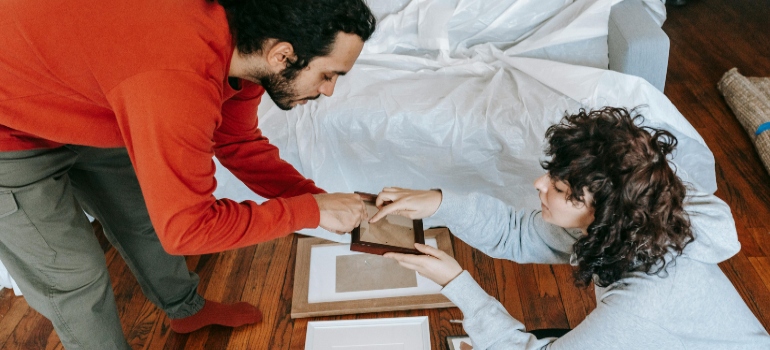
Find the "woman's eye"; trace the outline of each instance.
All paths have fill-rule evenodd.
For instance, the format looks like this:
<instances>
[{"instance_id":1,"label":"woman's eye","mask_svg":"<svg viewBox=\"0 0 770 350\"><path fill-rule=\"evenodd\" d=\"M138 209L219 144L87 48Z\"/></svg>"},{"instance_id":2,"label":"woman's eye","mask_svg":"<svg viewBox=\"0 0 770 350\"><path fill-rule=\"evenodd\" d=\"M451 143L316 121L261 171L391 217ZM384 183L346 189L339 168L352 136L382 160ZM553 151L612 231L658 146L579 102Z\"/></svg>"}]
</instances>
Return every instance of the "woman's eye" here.
<instances>
[{"instance_id":1,"label":"woman's eye","mask_svg":"<svg viewBox=\"0 0 770 350\"><path fill-rule=\"evenodd\" d=\"M558 193L564 193L565 191L559 188L556 184L557 183L552 183L552 186L554 190Z\"/></svg>"}]
</instances>

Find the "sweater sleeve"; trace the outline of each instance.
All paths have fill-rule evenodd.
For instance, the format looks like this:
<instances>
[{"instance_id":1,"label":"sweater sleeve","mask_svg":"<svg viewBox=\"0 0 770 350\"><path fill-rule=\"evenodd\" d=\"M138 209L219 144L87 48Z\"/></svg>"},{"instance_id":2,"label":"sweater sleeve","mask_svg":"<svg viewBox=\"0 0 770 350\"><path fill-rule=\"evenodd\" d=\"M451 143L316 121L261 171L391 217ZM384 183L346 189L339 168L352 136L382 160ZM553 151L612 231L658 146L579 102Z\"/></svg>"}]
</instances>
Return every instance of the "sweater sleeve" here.
<instances>
[{"instance_id":1,"label":"sweater sleeve","mask_svg":"<svg viewBox=\"0 0 770 350\"><path fill-rule=\"evenodd\" d=\"M217 252L251 245L289 234L300 229L318 227L319 213L317 205L311 194L305 194L294 197L271 199L259 205L252 201L236 202L226 199L217 200L212 194L216 186L214 158L214 132L222 122L221 110L222 84L214 78L206 79L190 71L158 70L141 73L124 80L106 95L113 109L142 190L151 220L164 247L170 254L199 254Z\"/></svg>"},{"instance_id":2,"label":"sweater sleeve","mask_svg":"<svg viewBox=\"0 0 770 350\"><path fill-rule=\"evenodd\" d=\"M244 81L244 89L232 98L224 102L222 106L222 123L214 134L215 154L221 163L254 192L265 198L290 197L308 193L315 194L324 192L310 180L301 175L293 166L279 157L279 150L264 137L258 127L257 108L261 100L264 90L261 86Z\"/></svg>"},{"instance_id":3,"label":"sweater sleeve","mask_svg":"<svg viewBox=\"0 0 770 350\"><path fill-rule=\"evenodd\" d=\"M440 225L447 226L453 234L467 243L492 257L508 259L521 263L534 263L553 264L568 263L573 250L572 246L581 233L577 230L571 231L543 221L540 210L517 210L497 199L486 195L476 193L465 196L448 191L442 191L443 197L439 209L425 222L429 226Z\"/></svg>"},{"instance_id":4,"label":"sweater sleeve","mask_svg":"<svg viewBox=\"0 0 770 350\"><path fill-rule=\"evenodd\" d=\"M609 303L601 303L576 327L560 338L549 338L537 339L533 334L526 332L524 324L512 317L505 309L502 304L487 294L473 279L468 272L465 271L444 287L442 291L464 314L463 326L474 344L474 349L487 350L545 350L616 349L638 349L642 343L644 349L683 349L681 342L654 322L623 311Z\"/></svg>"},{"instance_id":5,"label":"sweater sleeve","mask_svg":"<svg viewBox=\"0 0 770 350\"><path fill-rule=\"evenodd\" d=\"M524 324L512 317L505 309L501 303L486 293L473 279L467 271L463 271L459 276L454 279L442 289L442 293L456 305L463 313L463 327L470 337L475 349L541 349L551 343L555 338L550 338L539 340L533 335L525 331Z\"/></svg>"}]
</instances>

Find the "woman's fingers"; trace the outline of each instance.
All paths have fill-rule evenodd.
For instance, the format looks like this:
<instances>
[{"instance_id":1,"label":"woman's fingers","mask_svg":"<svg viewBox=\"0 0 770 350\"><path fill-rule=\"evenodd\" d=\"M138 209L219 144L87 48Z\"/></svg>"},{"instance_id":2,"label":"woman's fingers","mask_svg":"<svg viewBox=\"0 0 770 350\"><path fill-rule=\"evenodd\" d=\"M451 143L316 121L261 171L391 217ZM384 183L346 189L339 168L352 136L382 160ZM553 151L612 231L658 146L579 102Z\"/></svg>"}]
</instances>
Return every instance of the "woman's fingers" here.
<instances>
[{"instance_id":1,"label":"woman's fingers","mask_svg":"<svg viewBox=\"0 0 770 350\"><path fill-rule=\"evenodd\" d=\"M425 245L415 244L416 249L428 255L415 255L395 253L387 253L383 256L395 259L402 266L416 271L421 275L432 280L440 285L444 286L459 275L463 270L456 261L441 250Z\"/></svg>"},{"instance_id":2,"label":"woman's fingers","mask_svg":"<svg viewBox=\"0 0 770 350\"><path fill-rule=\"evenodd\" d=\"M438 259L443 260L444 257L448 256L445 252L431 246L423 244L416 243L415 246L417 250L423 253L434 257Z\"/></svg>"},{"instance_id":3,"label":"woman's fingers","mask_svg":"<svg viewBox=\"0 0 770 350\"><path fill-rule=\"evenodd\" d=\"M394 192L386 192L384 188L383 191L378 194L376 199L375 204L378 208L382 208L383 204L387 202L393 202L398 199L398 195Z\"/></svg>"},{"instance_id":4,"label":"woman's fingers","mask_svg":"<svg viewBox=\"0 0 770 350\"><path fill-rule=\"evenodd\" d=\"M396 187L385 187L384 189L383 187L383 192L396 192L404 190L404 188Z\"/></svg>"},{"instance_id":5,"label":"woman's fingers","mask_svg":"<svg viewBox=\"0 0 770 350\"><path fill-rule=\"evenodd\" d=\"M394 214L401 214L404 212L409 210L405 203L397 200L396 200L391 203L387 205L380 207L380 210L374 215L370 218L369 222L372 223L376 222L387 215Z\"/></svg>"},{"instance_id":6,"label":"woman's fingers","mask_svg":"<svg viewBox=\"0 0 770 350\"><path fill-rule=\"evenodd\" d=\"M429 256L408 254L396 253L386 253L384 257L395 259L402 266L422 273L424 270L427 262L423 259L435 259Z\"/></svg>"},{"instance_id":7,"label":"woman's fingers","mask_svg":"<svg viewBox=\"0 0 770 350\"><path fill-rule=\"evenodd\" d=\"M403 267L414 271L420 272L420 267L416 265L410 264L406 262L400 261L397 260L398 264Z\"/></svg>"}]
</instances>

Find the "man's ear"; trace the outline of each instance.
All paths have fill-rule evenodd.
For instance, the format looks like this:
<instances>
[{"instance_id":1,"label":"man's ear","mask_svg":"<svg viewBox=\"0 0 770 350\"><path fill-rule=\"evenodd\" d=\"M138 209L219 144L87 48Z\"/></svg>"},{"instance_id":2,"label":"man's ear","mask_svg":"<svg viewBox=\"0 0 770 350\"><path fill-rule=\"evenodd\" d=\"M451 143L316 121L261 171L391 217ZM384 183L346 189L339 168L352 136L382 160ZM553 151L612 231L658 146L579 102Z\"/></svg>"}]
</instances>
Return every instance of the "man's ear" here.
<instances>
[{"instance_id":1,"label":"man's ear","mask_svg":"<svg viewBox=\"0 0 770 350\"><path fill-rule=\"evenodd\" d=\"M274 71L277 72L283 71L287 66L288 63L293 60L295 56L293 48L293 45L287 42L279 41L275 41L270 47L267 51L267 55L266 57L268 66Z\"/></svg>"}]
</instances>

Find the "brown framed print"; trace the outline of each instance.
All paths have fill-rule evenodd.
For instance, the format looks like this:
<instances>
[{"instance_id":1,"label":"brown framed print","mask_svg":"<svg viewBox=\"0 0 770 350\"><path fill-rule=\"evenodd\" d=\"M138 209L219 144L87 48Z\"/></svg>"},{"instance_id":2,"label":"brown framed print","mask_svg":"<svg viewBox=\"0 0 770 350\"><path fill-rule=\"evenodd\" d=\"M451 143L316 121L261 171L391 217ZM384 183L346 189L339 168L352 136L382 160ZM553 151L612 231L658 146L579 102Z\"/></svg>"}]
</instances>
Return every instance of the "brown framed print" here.
<instances>
[{"instance_id":1,"label":"brown framed print","mask_svg":"<svg viewBox=\"0 0 770 350\"><path fill-rule=\"evenodd\" d=\"M429 279L401 266L394 260L377 255L367 254L350 250L349 245L312 237L304 237L298 239L294 277L294 284L291 311L291 318L313 317L391 311L453 307L452 302L441 294L442 287ZM445 228L435 228L424 231L425 243L454 256L449 230Z\"/></svg>"},{"instance_id":2,"label":"brown framed print","mask_svg":"<svg viewBox=\"0 0 770 350\"><path fill-rule=\"evenodd\" d=\"M398 215L388 215L375 223L371 223L364 221L357 227L352 230L350 250L372 254L382 255L388 252L393 252L411 254L422 254L413 247L415 243L425 244L423 226L422 220L414 220ZM359 192L355 192L360 195L366 207L368 217L375 215L379 210L375 205L376 195Z\"/></svg>"}]
</instances>

